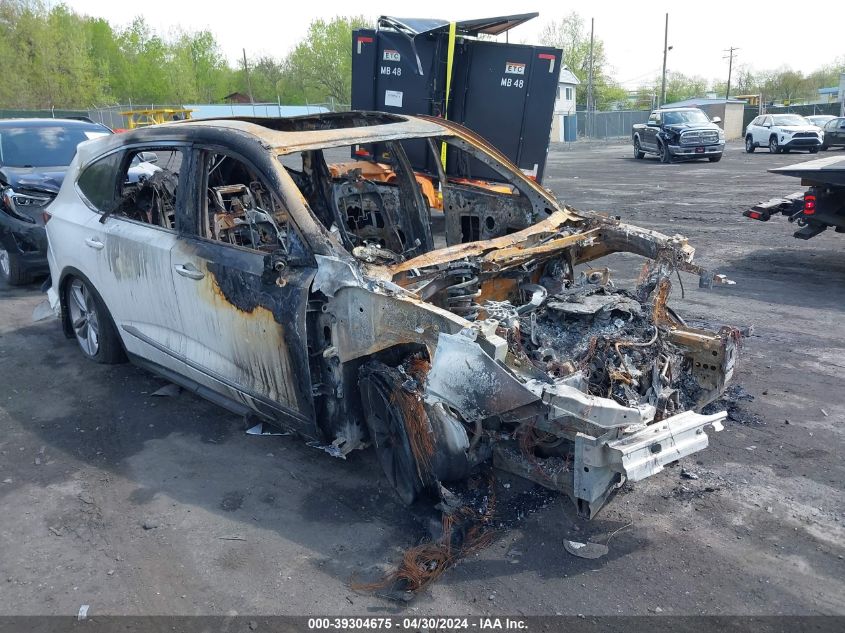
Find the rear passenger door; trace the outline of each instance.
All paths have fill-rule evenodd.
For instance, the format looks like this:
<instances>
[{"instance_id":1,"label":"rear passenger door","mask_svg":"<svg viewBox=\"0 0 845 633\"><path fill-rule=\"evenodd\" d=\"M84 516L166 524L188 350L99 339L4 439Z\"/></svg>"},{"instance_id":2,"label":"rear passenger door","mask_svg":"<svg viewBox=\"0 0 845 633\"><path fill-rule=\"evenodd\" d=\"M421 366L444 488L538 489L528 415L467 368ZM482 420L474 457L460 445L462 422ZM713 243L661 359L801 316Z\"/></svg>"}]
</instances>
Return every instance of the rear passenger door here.
<instances>
[{"instance_id":1,"label":"rear passenger door","mask_svg":"<svg viewBox=\"0 0 845 633\"><path fill-rule=\"evenodd\" d=\"M194 192L196 213L172 251L175 293L186 334L185 358L197 381L232 404L282 421L307 436L316 438L306 328L308 293L317 266L266 173L254 162L224 148L198 146L195 150L197 172Z\"/></svg>"},{"instance_id":2,"label":"rear passenger door","mask_svg":"<svg viewBox=\"0 0 845 633\"><path fill-rule=\"evenodd\" d=\"M88 223L83 248L96 258L93 283L106 304L129 354L160 366L178 371L184 345L181 316L175 299L169 252L177 240L176 215L183 212L188 201L185 195L188 149L184 144L151 145L137 145L92 163L79 178L78 185L87 202L101 214ZM140 152L155 152L157 163L139 178L137 167ZM90 184L98 181L105 184L98 198Z\"/></svg>"}]
</instances>

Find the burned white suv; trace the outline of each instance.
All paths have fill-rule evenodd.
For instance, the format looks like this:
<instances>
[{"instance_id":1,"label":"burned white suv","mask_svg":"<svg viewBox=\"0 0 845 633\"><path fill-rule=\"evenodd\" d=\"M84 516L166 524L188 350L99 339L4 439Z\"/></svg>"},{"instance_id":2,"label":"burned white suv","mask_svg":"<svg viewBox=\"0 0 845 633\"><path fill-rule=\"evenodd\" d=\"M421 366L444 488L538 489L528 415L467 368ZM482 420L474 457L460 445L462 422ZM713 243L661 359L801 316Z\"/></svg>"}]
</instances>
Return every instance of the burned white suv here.
<instances>
[{"instance_id":1,"label":"burned white suv","mask_svg":"<svg viewBox=\"0 0 845 633\"><path fill-rule=\"evenodd\" d=\"M82 144L54 204L47 227L52 285L48 294L66 332L90 359L108 364L127 358L241 415L252 416L290 429L339 457L372 444L391 484L406 503L428 494L440 496L484 461L570 495L582 514L591 517L626 479L639 480L708 445L707 425L719 429L726 413L705 415L695 412L719 396L734 369L737 331L727 327L717 332L691 328L666 304L674 271L698 274L706 284L714 277L692 264L693 250L685 241L564 207L487 143L463 127L440 119L353 112L286 119L188 121L144 128ZM617 288L606 268L593 267L595 260L621 250L647 258L637 287ZM161 171L143 182L130 182L126 172L138 152L156 152ZM376 160L330 162L330 157L377 156ZM408 155L413 151L429 168L413 170Z\"/></svg>"}]
</instances>

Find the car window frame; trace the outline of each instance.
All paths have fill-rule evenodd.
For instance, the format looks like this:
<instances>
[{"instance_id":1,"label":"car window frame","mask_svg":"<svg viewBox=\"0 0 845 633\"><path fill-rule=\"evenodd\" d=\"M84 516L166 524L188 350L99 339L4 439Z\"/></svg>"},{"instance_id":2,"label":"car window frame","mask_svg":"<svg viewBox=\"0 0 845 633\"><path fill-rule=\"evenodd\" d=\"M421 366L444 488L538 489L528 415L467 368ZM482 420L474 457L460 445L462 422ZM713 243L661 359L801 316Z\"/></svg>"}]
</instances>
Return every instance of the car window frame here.
<instances>
[{"instance_id":1,"label":"car window frame","mask_svg":"<svg viewBox=\"0 0 845 633\"><path fill-rule=\"evenodd\" d=\"M316 265L316 260L314 250L297 223L286 199L279 190L270 185L273 179L268 177L267 173L239 151L218 143L198 141L192 144L192 154L191 163L193 171L191 205L184 229L180 233L180 237L204 242L222 247L228 247L260 257L267 257L269 253L252 248L218 240L202 234L201 214L207 211L205 200L207 185L207 174L204 173L205 165L203 154L212 153L225 154L243 163L251 170L259 176L272 195L276 196L285 207L287 212L289 225L293 228L303 248L309 264Z\"/></svg>"},{"instance_id":2,"label":"car window frame","mask_svg":"<svg viewBox=\"0 0 845 633\"><path fill-rule=\"evenodd\" d=\"M80 180L91 166L116 154L124 153L125 147L118 147L99 155L88 161L78 169L74 179L74 189L80 199L90 211L97 215L101 216L108 212L98 208L88 197L79 185ZM117 196L117 175L120 171L120 167L112 173L112 192L115 200ZM117 165L122 165L124 161L122 157Z\"/></svg>"},{"instance_id":3,"label":"car window frame","mask_svg":"<svg viewBox=\"0 0 845 633\"><path fill-rule=\"evenodd\" d=\"M106 220L113 219L124 221L173 234L180 234L180 216L185 215L179 211L180 207L184 209L189 200L185 196L188 173L191 168L190 156L192 143L183 141L163 142L153 142L145 141L121 146L99 155L86 163L78 172L74 182L75 191L87 207L98 216L103 224L102 217L107 214ZM136 220L114 212L114 210L105 211L98 208L85 194L79 186L79 180L87 169L94 164L117 153L123 154L119 162L119 166L112 176L112 183L115 199L118 199L119 176L129 170L131 161L130 154L146 151L156 150L171 151L178 149L182 151L185 168L180 168L175 205L176 209L176 226L172 229Z\"/></svg>"}]
</instances>

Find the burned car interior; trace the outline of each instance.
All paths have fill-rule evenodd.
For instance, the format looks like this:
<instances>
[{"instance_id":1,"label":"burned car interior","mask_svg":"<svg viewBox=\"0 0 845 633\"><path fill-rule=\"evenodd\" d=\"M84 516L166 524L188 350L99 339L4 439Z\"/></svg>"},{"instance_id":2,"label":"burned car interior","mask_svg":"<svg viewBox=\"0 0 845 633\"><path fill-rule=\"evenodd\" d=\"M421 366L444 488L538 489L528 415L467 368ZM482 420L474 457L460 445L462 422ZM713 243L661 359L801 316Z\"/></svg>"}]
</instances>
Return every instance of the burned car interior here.
<instances>
[{"instance_id":1,"label":"burned car interior","mask_svg":"<svg viewBox=\"0 0 845 633\"><path fill-rule=\"evenodd\" d=\"M176 206L177 192L183 159L181 149L161 148L157 153L160 163L159 170L147 177L131 177L130 168L139 162L144 152L140 150L127 152L122 158L123 164L118 182L117 200L112 214L121 215L134 220L172 230L176 228Z\"/></svg>"},{"instance_id":2,"label":"burned car interior","mask_svg":"<svg viewBox=\"0 0 845 633\"><path fill-rule=\"evenodd\" d=\"M205 212L201 215L206 218L202 228L205 237L234 245L269 253L287 249L290 221L287 211L276 194L267 187L257 173L243 162L229 155L205 151L203 175L205 182Z\"/></svg>"}]
</instances>

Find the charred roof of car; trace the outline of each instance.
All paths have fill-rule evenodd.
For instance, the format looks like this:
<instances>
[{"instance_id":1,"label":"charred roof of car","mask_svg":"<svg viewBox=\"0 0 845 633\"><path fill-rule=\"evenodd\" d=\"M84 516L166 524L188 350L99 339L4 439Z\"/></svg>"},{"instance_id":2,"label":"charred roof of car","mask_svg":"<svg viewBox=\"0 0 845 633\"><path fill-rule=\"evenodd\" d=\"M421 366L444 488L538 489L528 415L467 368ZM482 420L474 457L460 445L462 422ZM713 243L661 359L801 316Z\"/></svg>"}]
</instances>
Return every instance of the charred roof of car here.
<instances>
[{"instance_id":1,"label":"charred roof of car","mask_svg":"<svg viewBox=\"0 0 845 633\"><path fill-rule=\"evenodd\" d=\"M95 156L122 146L137 143L180 141L196 141L202 129L210 133L225 131L248 135L260 141L265 148L281 155L307 151L400 140L451 137L484 151L511 170L514 178L543 199L551 210L559 207L553 196L525 174L494 146L473 131L452 121L430 116L401 116L382 112L348 111L343 112L315 114L296 117L228 117L212 119L191 119L138 128L116 135L105 141L101 139L81 144L79 150L83 164Z\"/></svg>"},{"instance_id":2,"label":"charred roof of car","mask_svg":"<svg viewBox=\"0 0 845 633\"><path fill-rule=\"evenodd\" d=\"M452 131L435 120L376 112L352 111L290 117L265 118L253 117L231 117L180 121L166 124L183 127L219 127L246 132L259 138L281 154L316 149L409 138L419 138L454 135Z\"/></svg>"}]
</instances>

